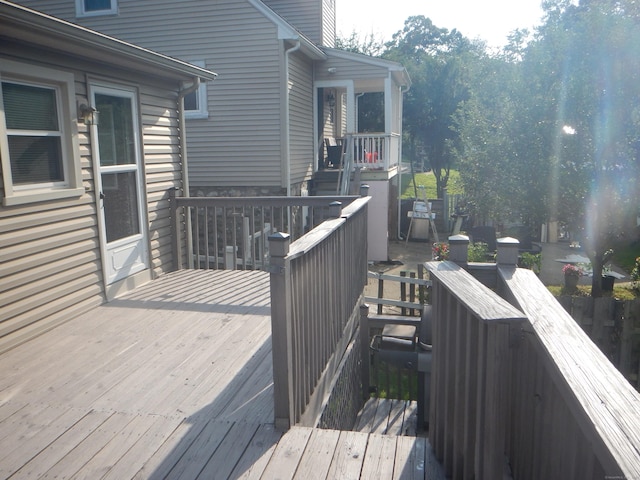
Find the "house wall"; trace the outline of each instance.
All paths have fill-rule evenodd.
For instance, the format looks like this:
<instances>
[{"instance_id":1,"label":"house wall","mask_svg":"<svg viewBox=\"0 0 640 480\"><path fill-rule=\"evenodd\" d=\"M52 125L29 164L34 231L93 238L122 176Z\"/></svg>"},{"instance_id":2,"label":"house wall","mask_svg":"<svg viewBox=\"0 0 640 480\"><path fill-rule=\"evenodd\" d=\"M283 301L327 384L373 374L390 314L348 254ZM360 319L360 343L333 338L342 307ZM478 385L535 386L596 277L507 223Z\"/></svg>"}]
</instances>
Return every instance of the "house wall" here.
<instances>
[{"instance_id":1,"label":"house wall","mask_svg":"<svg viewBox=\"0 0 640 480\"><path fill-rule=\"evenodd\" d=\"M27 337L92 308L105 301L105 289L102 272L94 176L88 127L78 123L82 180L86 193L79 197L7 207L0 205L0 335L4 347L10 342L6 339ZM4 58L73 73L76 99L87 99L86 77L138 87L147 193L146 198L147 215L150 233L150 259L153 273L157 275L172 268L168 195L168 189L181 186L181 173L179 159L177 100L177 86L148 76L141 77L100 63L89 63L18 45L3 37L0 31L0 69ZM0 181L0 197L5 195Z\"/></svg>"},{"instance_id":2,"label":"house wall","mask_svg":"<svg viewBox=\"0 0 640 480\"><path fill-rule=\"evenodd\" d=\"M336 0L263 0L263 3L268 6L289 23L294 26L313 42L319 45L327 46L331 47L335 46L336 28Z\"/></svg>"},{"instance_id":3,"label":"house wall","mask_svg":"<svg viewBox=\"0 0 640 480\"><path fill-rule=\"evenodd\" d=\"M162 0L143 2L136 0L118 0L119 15L75 18L75 0L23 0L18 2L144 47L188 61L204 60L206 67L220 75L208 88L208 118L187 120L187 138L190 181L193 192L200 191L206 195L226 191L282 191L285 187L282 173L283 149L281 131L283 120L281 105L283 101L282 76L283 66L282 41L277 40L277 27L246 0L217 0L213 2ZM306 160L311 163L313 155Z\"/></svg>"},{"instance_id":4,"label":"house wall","mask_svg":"<svg viewBox=\"0 0 640 480\"><path fill-rule=\"evenodd\" d=\"M313 173L313 166L310 160L314 158L313 134L314 130L313 121L314 117L313 110L313 89L312 64L304 55L294 54L290 61L290 145L291 179L292 184L300 184L309 180Z\"/></svg>"}]
</instances>

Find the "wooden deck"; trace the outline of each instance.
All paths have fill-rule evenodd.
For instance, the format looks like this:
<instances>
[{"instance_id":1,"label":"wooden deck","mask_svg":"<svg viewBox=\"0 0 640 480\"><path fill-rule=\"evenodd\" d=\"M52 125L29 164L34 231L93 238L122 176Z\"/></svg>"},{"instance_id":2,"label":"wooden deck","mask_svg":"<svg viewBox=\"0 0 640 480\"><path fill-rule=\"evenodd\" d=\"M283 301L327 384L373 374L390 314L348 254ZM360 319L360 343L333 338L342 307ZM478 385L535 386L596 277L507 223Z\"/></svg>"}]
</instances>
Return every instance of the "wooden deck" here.
<instances>
[{"instance_id":1,"label":"wooden deck","mask_svg":"<svg viewBox=\"0 0 640 480\"><path fill-rule=\"evenodd\" d=\"M263 272L220 271L181 271L162 277L128 295L74 319L0 356L0 478L138 478L436 478L424 472L430 468L428 442L423 438L293 427L284 437L273 429L273 403L269 300L269 275Z\"/></svg>"}]
</instances>

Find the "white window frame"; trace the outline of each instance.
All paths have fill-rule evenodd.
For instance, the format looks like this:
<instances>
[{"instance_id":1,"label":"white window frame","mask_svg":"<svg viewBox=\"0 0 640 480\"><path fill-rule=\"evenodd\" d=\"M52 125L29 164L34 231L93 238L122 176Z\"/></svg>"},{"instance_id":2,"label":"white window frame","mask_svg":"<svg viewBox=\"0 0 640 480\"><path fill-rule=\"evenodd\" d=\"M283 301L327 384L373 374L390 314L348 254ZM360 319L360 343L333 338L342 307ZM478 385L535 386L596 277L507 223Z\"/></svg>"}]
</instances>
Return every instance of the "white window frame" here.
<instances>
[{"instance_id":1,"label":"white window frame","mask_svg":"<svg viewBox=\"0 0 640 480\"><path fill-rule=\"evenodd\" d=\"M187 110L185 107L185 119L205 119L209 117L208 107L207 86L205 81L202 81L196 91L196 96L199 108L196 110ZM205 61L203 60L190 60L189 63L199 67L206 68Z\"/></svg>"},{"instance_id":2,"label":"white window frame","mask_svg":"<svg viewBox=\"0 0 640 480\"><path fill-rule=\"evenodd\" d=\"M85 5L84 0L76 0L76 17L80 18L85 17L99 16L106 15L118 15L118 4L117 0L110 0L110 8L101 10L91 11L85 11Z\"/></svg>"},{"instance_id":3,"label":"white window frame","mask_svg":"<svg viewBox=\"0 0 640 480\"><path fill-rule=\"evenodd\" d=\"M84 194L81 172L75 97L74 78L73 74L44 67L30 65L4 59L0 64L0 158L4 190L3 205L8 206L80 196ZM4 81L50 88L56 91L64 178L61 182L18 185L13 184L4 106L1 90L1 86Z\"/></svg>"}]
</instances>

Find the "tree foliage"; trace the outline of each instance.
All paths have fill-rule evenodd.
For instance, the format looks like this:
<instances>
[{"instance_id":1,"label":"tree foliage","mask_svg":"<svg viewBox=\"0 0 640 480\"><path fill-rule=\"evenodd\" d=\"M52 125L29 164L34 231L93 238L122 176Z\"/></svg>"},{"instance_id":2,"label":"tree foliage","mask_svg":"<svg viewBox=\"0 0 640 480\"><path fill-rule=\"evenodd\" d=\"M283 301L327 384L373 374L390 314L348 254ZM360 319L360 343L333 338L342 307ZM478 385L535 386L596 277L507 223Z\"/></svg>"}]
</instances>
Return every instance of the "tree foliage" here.
<instances>
[{"instance_id":1,"label":"tree foliage","mask_svg":"<svg viewBox=\"0 0 640 480\"><path fill-rule=\"evenodd\" d=\"M404 144L407 154L415 158L426 157L436 178L438 195L442 197L459 149L459 136L454 124L454 118L461 104L468 99L468 63L479 50L467 39L458 32L436 27L429 18L422 16L414 16L406 20L403 30L396 33L391 41L386 44L385 57L399 62L405 65L412 80L412 87L405 96L404 105L404 122L405 140Z\"/></svg>"},{"instance_id":2,"label":"tree foliage","mask_svg":"<svg viewBox=\"0 0 640 480\"><path fill-rule=\"evenodd\" d=\"M459 123L464 151L461 174L479 212L495 220L514 218L538 224L548 219L561 221L581 236L594 267L593 293L599 295L603 255L620 236L629 230L630 216L635 216L638 205L638 182L640 99L640 31L638 27L638 7L634 1L584 0L578 5L566 0L550 0L544 3L545 21L525 48L518 42L507 46L499 59L504 63L493 70L484 67L484 79L477 78L474 99L466 104Z\"/></svg>"},{"instance_id":3,"label":"tree foliage","mask_svg":"<svg viewBox=\"0 0 640 480\"><path fill-rule=\"evenodd\" d=\"M600 274L605 254L620 237L631 232L637 235L635 220L640 204L640 0L543 0L544 20L534 31L516 30L509 36L507 44L498 52L488 52L484 44L471 42L458 32L436 27L430 19L420 16L408 18L403 28L385 46L383 56L402 63L408 71L413 83L404 100L404 153L414 158L427 158L435 174L440 196L453 166L459 169L469 207L477 223L520 222L536 229L543 223L555 220L566 225L584 243L594 268L593 295L600 293Z\"/></svg>"}]
</instances>

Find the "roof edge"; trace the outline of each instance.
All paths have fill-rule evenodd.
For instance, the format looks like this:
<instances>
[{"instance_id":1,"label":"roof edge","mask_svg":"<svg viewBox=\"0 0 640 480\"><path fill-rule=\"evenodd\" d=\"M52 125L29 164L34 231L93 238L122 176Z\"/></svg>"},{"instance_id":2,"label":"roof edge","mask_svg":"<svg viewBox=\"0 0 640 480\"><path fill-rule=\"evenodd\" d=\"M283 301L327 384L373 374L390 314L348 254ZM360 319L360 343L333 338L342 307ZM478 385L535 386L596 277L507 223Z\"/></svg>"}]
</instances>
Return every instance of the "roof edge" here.
<instances>
[{"instance_id":1,"label":"roof edge","mask_svg":"<svg viewBox=\"0 0 640 480\"><path fill-rule=\"evenodd\" d=\"M278 30L278 39L283 40L300 41L302 50L311 58L315 60L324 60L326 56L324 51L289 23L260 0L246 0L255 8L276 26Z\"/></svg>"},{"instance_id":2,"label":"roof edge","mask_svg":"<svg viewBox=\"0 0 640 480\"><path fill-rule=\"evenodd\" d=\"M0 19L7 19L25 27L25 37L27 36L30 28L36 28L43 32L51 34L53 38L62 38L77 41L82 41L86 45L141 61L153 66L191 77L198 77L204 80L214 80L218 75L209 70L191 64L115 38L72 23L5 0L0 0ZM49 43L55 45L55 41Z\"/></svg>"}]
</instances>

